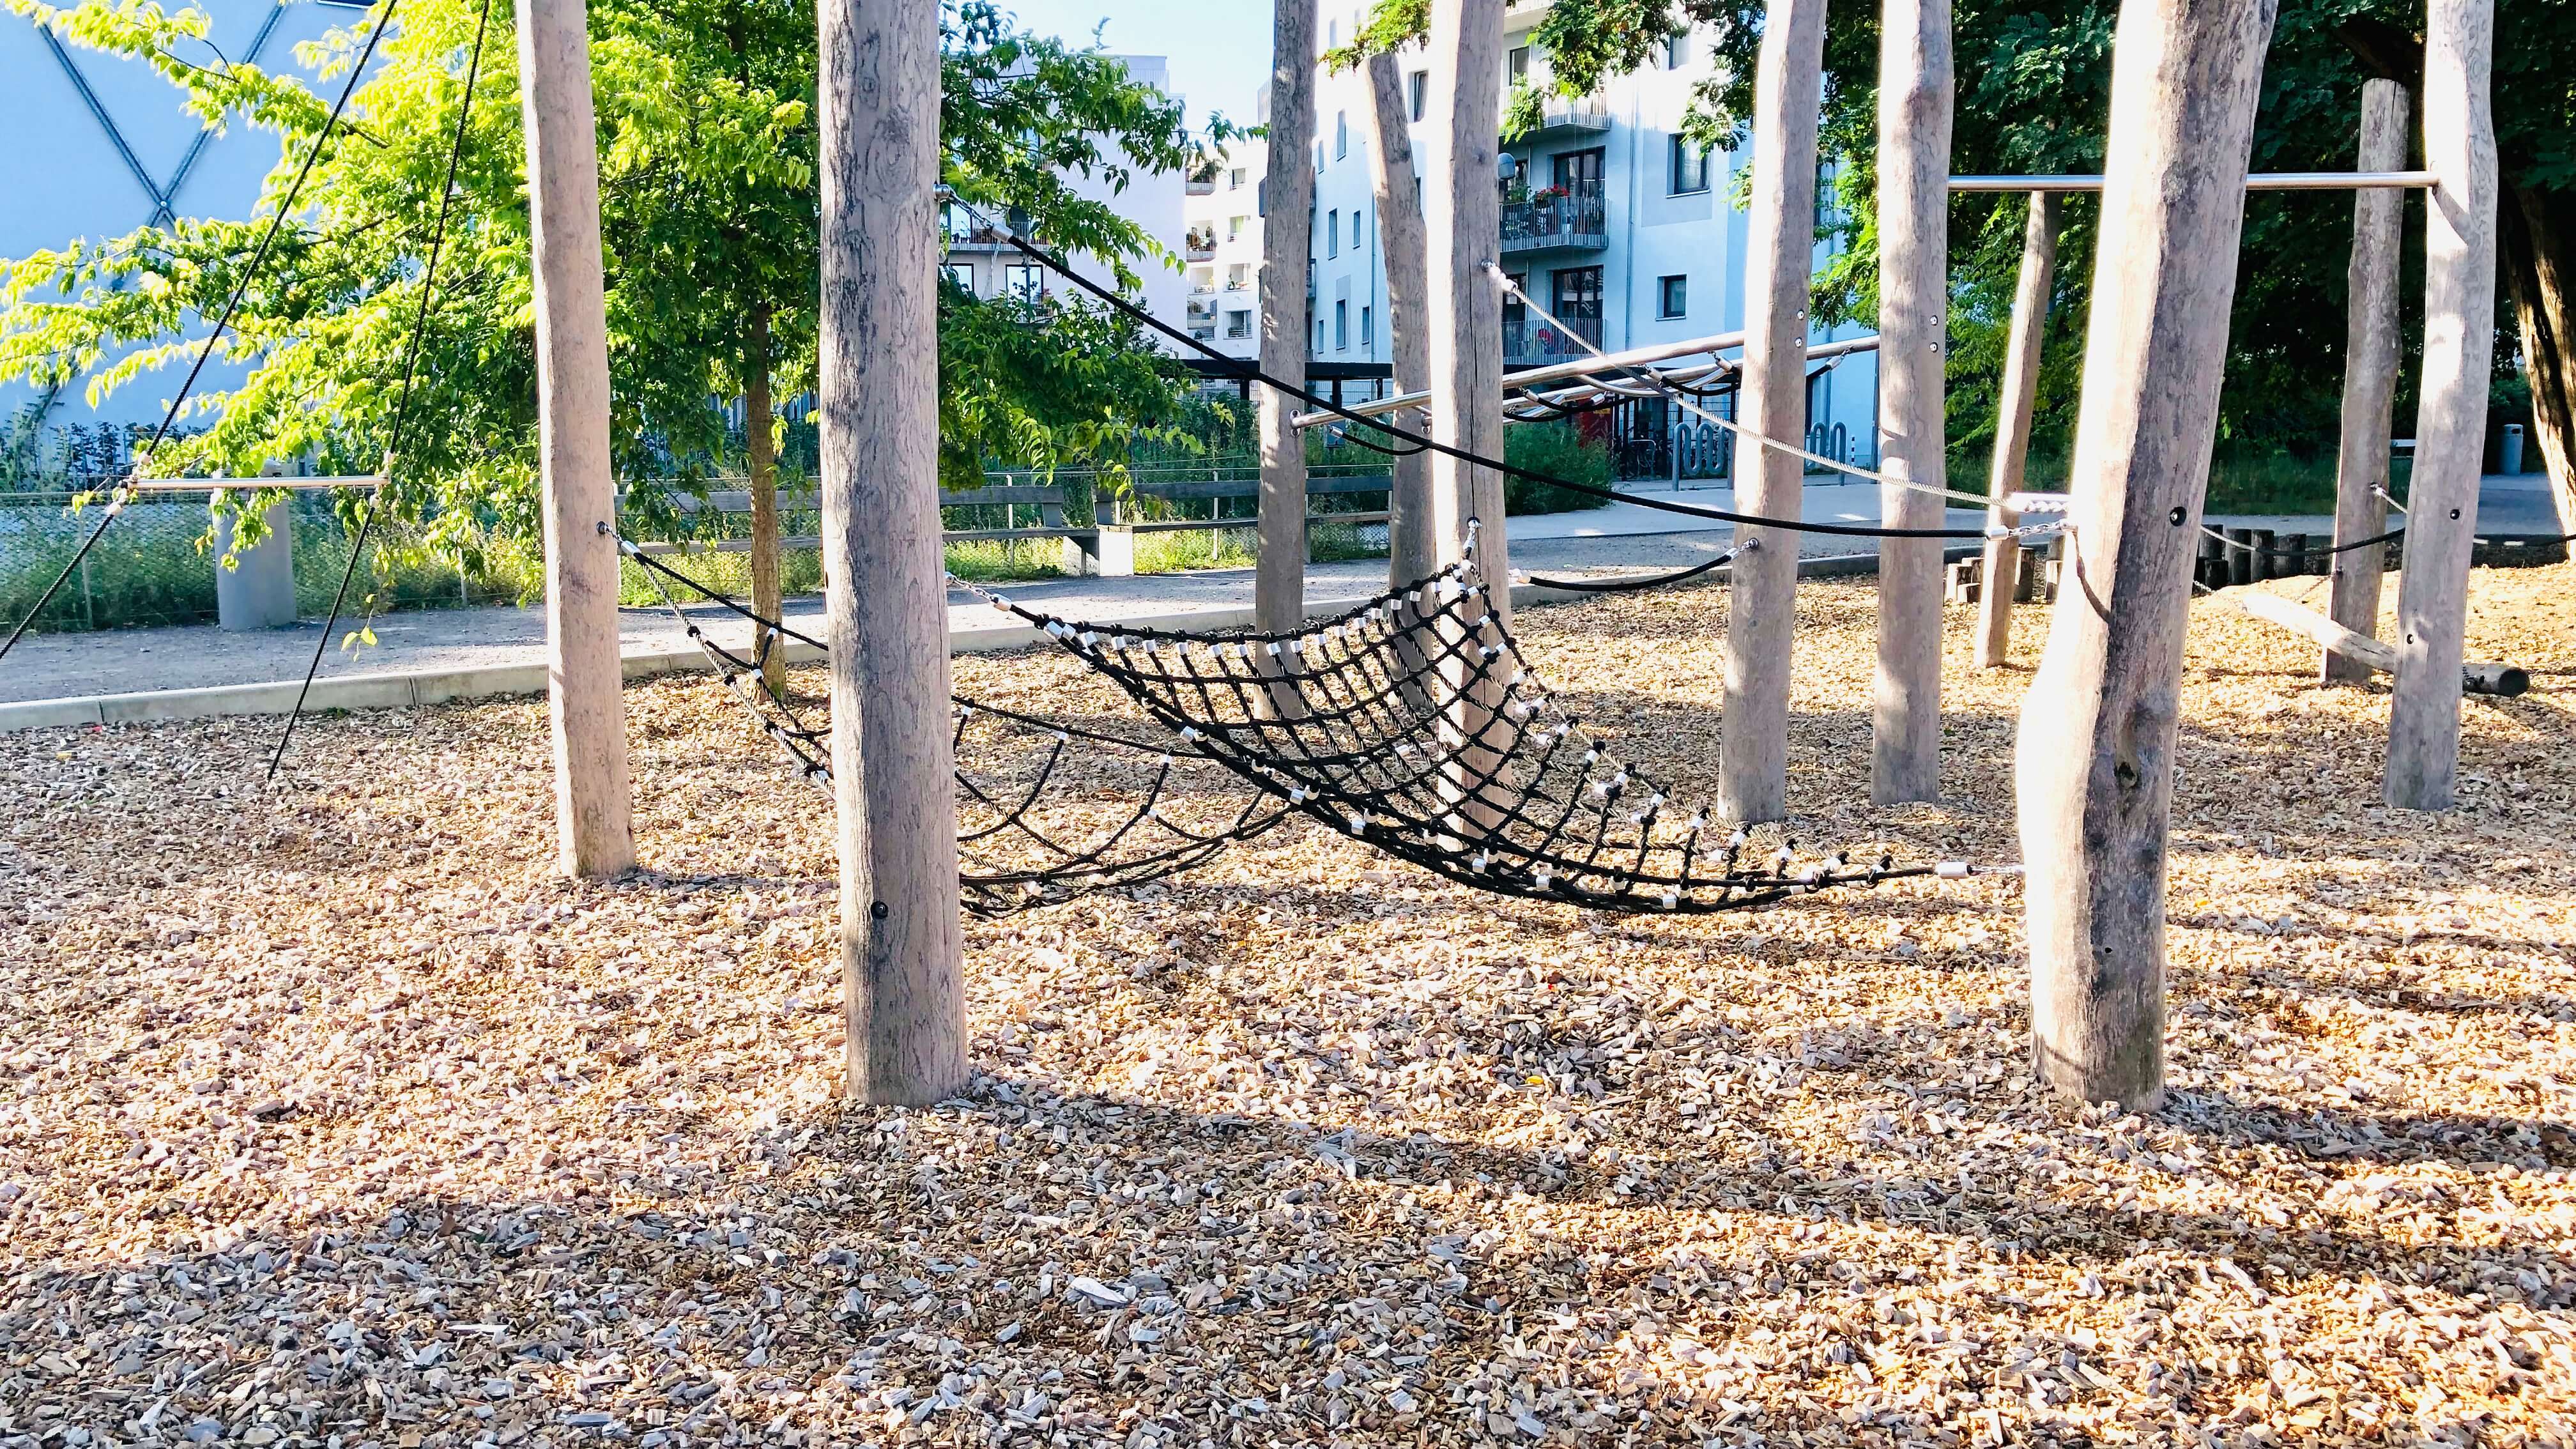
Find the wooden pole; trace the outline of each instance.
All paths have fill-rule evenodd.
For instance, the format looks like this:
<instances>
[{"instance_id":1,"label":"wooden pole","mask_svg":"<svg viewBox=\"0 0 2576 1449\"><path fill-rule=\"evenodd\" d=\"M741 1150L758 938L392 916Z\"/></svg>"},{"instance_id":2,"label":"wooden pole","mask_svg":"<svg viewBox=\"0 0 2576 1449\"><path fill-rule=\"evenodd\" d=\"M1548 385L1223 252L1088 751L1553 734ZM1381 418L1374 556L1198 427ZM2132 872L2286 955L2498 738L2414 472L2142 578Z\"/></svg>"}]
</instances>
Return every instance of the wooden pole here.
<instances>
[{"instance_id":1,"label":"wooden pole","mask_svg":"<svg viewBox=\"0 0 2576 1449\"><path fill-rule=\"evenodd\" d=\"M618 608L620 573L609 428L610 401L595 128L583 0L518 0L518 43L531 208L531 244L538 378L549 677L559 867L573 877L602 878L623 874L635 865L623 707Z\"/></svg>"},{"instance_id":2,"label":"wooden pole","mask_svg":"<svg viewBox=\"0 0 2576 1449\"><path fill-rule=\"evenodd\" d=\"M774 416L771 395L770 304L760 301L751 306L744 347L744 395L751 529L749 567L754 613L770 619L782 618L783 596L780 573L780 529L776 482ZM784 643L765 625L754 622L754 642L764 685L774 696L784 693Z\"/></svg>"},{"instance_id":3,"label":"wooden pole","mask_svg":"<svg viewBox=\"0 0 2576 1449\"><path fill-rule=\"evenodd\" d=\"M1803 443L1818 113L1826 0L1768 0L1755 82L1754 154L1744 285L1747 312L1738 414L1747 426L1778 441ZM1725 729L1720 758L1719 807L1730 820L1747 823L1777 820L1786 814L1786 746L1799 533L1768 527L1740 527L1732 571L1722 705ZM1742 442L1736 453L1737 508L1748 514L1793 520L1801 515L1804 464L1790 453Z\"/></svg>"},{"instance_id":4,"label":"wooden pole","mask_svg":"<svg viewBox=\"0 0 2576 1449\"><path fill-rule=\"evenodd\" d=\"M827 0L820 10L822 175L821 482L832 691L832 762L838 821L840 928L849 1095L868 1102L924 1105L955 1094L967 1081L948 652L937 479L936 355L935 304L941 89L937 8L910 0Z\"/></svg>"},{"instance_id":5,"label":"wooden pole","mask_svg":"<svg viewBox=\"0 0 2576 1449\"><path fill-rule=\"evenodd\" d=\"M2354 193L2354 234L2348 268L2348 339L2338 463L2335 544L2341 547L2386 531L2387 511L2384 496L2391 454L2391 416L2399 359L2398 269L2401 243L2403 192L2365 188ZM2363 86L2357 170L2398 170L2407 156L2408 99L2403 84L2393 79L2370 79ZM2338 625L2358 636L2375 636L2384 565L2384 545L2373 545L2334 555L2329 615ZM2327 682L2364 682L2374 675L2370 664L2329 649L2322 655L2321 678Z\"/></svg>"},{"instance_id":6,"label":"wooden pole","mask_svg":"<svg viewBox=\"0 0 2576 1449\"><path fill-rule=\"evenodd\" d=\"M1425 261L1431 437L1482 456L1502 456L1501 280L1493 273L1500 235L1499 122L1502 55L1502 0L1431 0L1428 47L1432 80L1427 113L1447 118L1446 136L1437 142L1425 189ZM1509 576L1500 472L1444 455L1431 455L1429 469L1435 509L1456 509L1458 535L1439 541L1442 563L1456 559L1468 516L1480 520L1479 554L1485 576L1498 583ZM1508 611L1508 600L1497 597L1496 608Z\"/></svg>"},{"instance_id":7,"label":"wooden pole","mask_svg":"<svg viewBox=\"0 0 2576 1449\"><path fill-rule=\"evenodd\" d=\"M1429 374L1424 215L1400 67L1394 55L1380 51L1365 63L1372 101L1371 162L1386 280L1385 307L1395 393L1422 389ZM1400 588L1429 576L1441 566L1440 540L1460 535L1455 496L1435 496L1430 489L1427 455L1417 452L1392 458L1389 504L1389 586Z\"/></svg>"},{"instance_id":8,"label":"wooden pole","mask_svg":"<svg viewBox=\"0 0 2576 1449\"><path fill-rule=\"evenodd\" d=\"M1878 111L1878 207L1881 287L1879 377L1882 472L1934 487L1946 486L1947 220L1954 81L1949 0L1885 0L1882 16ZM1872 799L1881 804L1939 798L1943 542L1926 538L1881 539L1873 726ZM1945 521L1945 504L1935 495L1883 482L1880 517L1889 527L1938 529Z\"/></svg>"},{"instance_id":9,"label":"wooden pole","mask_svg":"<svg viewBox=\"0 0 2576 1449\"><path fill-rule=\"evenodd\" d=\"M2071 544L2047 647L2021 715L2016 787L2033 989L2034 1053L2039 1075L2070 1098L2147 1110L2161 1101L2164 1081L2164 884L2183 644L2238 258L2252 127L2274 0L2125 0L2116 32L2101 231L2072 479Z\"/></svg>"},{"instance_id":10,"label":"wooden pole","mask_svg":"<svg viewBox=\"0 0 2576 1449\"><path fill-rule=\"evenodd\" d=\"M2059 223L2059 199L2056 193L2034 192L2030 197L2014 307L1999 400L1998 424L1991 466L1989 526L2007 528L2018 526L2020 516L2001 502L2023 487L2051 300ZM1998 586L1998 581L2018 571L2021 546L2016 540L1991 538L1985 544L1975 660L1979 668L2000 668L2008 662L2011 613L2018 589Z\"/></svg>"},{"instance_id":11,"label":"wooden pole","mask_svg":"<svg viewBox=\"0 0 2576 1449\"><path fill-rule=\"evenodd\" d=\"M1314 189L1314 77L1317 54L1316 0L1276 0L1260 288L1260 365L1269 375L1304 383L1310 339L1307 287ZM1302 435L1292 421L1302 402L1265 387L1258 401L1261 473L1258 498L1258 541L1254 593L1256 628L1273 633L1295 630L1303 617L1307 469Z\"/></svg>"},{"instance_id":12,"label":"wooden pole","mask_svg":"<svg viewBox=\"0 0 2576 1449\"><path fill-rule=\"evenodd\" d=\"M2396 623L2401 660L2393 691L2385 798L2390 805L2421 810L2447 810L2452 802L2458 756L2459 702L2453 686L2462 665L2468 575L2474 539L2494 338L2498 158L2489 115L2489 81L2494 20L2492 0L2429 0L2422 89L2426 165L2437 177L2427 201L2426 311L2422 381Z\"/></svg>"}]
</instances>

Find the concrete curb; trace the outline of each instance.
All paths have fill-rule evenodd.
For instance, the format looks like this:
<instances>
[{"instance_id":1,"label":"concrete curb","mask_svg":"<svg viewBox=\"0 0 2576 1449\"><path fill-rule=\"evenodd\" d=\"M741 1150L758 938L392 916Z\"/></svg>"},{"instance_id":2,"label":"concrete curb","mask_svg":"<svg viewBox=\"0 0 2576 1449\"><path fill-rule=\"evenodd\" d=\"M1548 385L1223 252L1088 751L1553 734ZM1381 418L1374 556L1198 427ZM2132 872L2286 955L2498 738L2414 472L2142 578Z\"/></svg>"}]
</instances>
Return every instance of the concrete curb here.
<instances>
[{"instance_id":1,"label":"concrete curb","mask_svg":"<svg viewBox=\"0 0 2576 1449\"><path fill-rule=\"evenodd\" d=\"M299 681L268 682L0 703L0 732L47 728L72 728L236 716L282 715L294 709ZM512 664L479 668L363 673L316 679L303 705L307 712L412 707L478 699L541 694L548 688L548 667L543 664ZM1105 627L1208 631L1250 627L1254 621L1250 607L1209 607L1105 620ZM1025 624L996 622L951 629L951 653L1003 652L1047 644L1044 633ZM622 656L624 678L631 680L705 669L705 655L693 647L632 652ZM1801 577L1830 577L1875 572L1875 553L1801 559ZM1521 584L1511 590L1514 606L1580 601L1596 595ZM1332 617L1367 602L1367 596L1309 601L1308 618ZM789 640L784 651L789 663L809 663L822 656L814 646Z\"/></svg>"}]
</instances>

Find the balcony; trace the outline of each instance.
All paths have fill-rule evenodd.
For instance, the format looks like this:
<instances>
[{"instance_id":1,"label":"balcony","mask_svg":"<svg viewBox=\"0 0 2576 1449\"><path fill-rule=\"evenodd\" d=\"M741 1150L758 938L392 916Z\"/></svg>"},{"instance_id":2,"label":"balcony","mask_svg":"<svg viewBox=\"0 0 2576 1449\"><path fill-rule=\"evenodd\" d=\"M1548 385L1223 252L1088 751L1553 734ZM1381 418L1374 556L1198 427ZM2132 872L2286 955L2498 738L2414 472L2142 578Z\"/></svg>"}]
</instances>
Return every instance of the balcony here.
<instances>
[{"instance_id":1,"label":"balcony","mask_svg":"<svg viewBox=\"0 0 2576 1449\"><path fill-rule=\"evenodd\" d=\"M1008 249L1010 245L1005 233L999 229L988 225L953 225L943 228L943 245L947 251L996 251Z\"/></svg>"},{"instance_id":2,"label":"balcony","mask_svg":"<svg viewBox=\"0 0 2576 1449\"><path fill-rule=\"evenodd\" d=\"M1216 238L1212 232L1193 230L1186 234L1184 242L1184 256L1186 261L1193 263L1214 261L1216 247Z\"/></svg>"},{"instance_id":3,"label":"balcony","mask_svg":"<svg viewBox=\"0 0 2576 1449\"><path fill-rule=\"evenodd\" d=\"M1587 99L1580 101L1555 101L1545 106L1538 124L1531 131L1515 140L1515 144L1568 138L1605 133L1611 128L1611 119L1601 101Z\"/></svg>"},{"instance_id":4,"label":"balcony","mask_svg":"<svg viewBox=\"0 0 2576 1449\"><path fill-rule=\"evenodd\" d=\"M1601 181L1584 181L1565 187L1547 187L1531 193L1527 198L1505 203L1501 215L1501 250L1505 255L1549 250L1598 250L1606 247L1606 210Z\"/></svg>"},{"instance_id":5,"label":"balcony","mask_svg":"<svg viewBox=\"0 0 2576 1449\"><path fill-rule=\"evenodd\" d=\"M1212 195L1217 190L1213 176L1208 178L1190 178L1185 183L1185 194L1192 196L1201 196Z\"/></svg>"},{"instance_id":6,"label":"balcony","mask_svg":"<svg viewBox=\"0 0 2576 1449\"><path fill-rule=\"evenodd\" d=\"M1594 355L1587 343L1598 346L1602 327L1598 318L1566 318L1570 333L1535 318L1506 319L1503 325L1504 366L1508 369L1526 368L1588 358Z\"/></svg>"}]
</instances>

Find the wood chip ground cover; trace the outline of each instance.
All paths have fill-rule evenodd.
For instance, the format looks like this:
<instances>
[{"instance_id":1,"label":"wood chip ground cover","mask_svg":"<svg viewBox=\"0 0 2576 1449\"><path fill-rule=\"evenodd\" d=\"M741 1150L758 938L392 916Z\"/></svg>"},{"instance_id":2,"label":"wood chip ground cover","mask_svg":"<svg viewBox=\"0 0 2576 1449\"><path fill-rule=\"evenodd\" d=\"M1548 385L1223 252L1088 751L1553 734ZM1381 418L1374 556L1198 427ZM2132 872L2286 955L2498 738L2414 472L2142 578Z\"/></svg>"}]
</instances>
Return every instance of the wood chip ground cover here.
<instances>
[{"instance_id":1,"label":"wood chip ground cover","mask_svg":"<svg viewBox=\"0 0 2576 1449\"><path fill-rule=\"evenodd\" d=\"M597 886L554 879L543 710L531 701L321 719L299 736L289 789L260 783L274 720L0 737L14 798L0 862L0 1444L92 1449L137 1442L444 1449L465 1445L1559 1443L1564 1444L2576 1443L2576 955L2576 620L2565 566L2477 575L2470 653L2532 668L2532 695L2467 705L2461 809L2437 819L2377 805L2385 692L2314 687L2308 648L2209 599L2194 605L2172 872L2172 1105L2144 1119L2061 1108L2027 1079L2025 968L2011 880L1913 882L1732 917L1620 919L1466 893L1296 822L1172 883L969 927L974 1089L965 1101L914 1112L843 1105L826 813L704 680L642 684L628 692L643 874ZM1792 801L1808 841L2009 860L2011 716L2028 674L1971 671L1954 609L1944 803L1875 814L1864 804L1872 597L1865 581L1802 590ZM1530 657L1594 724L1695 794L1713 773L1724 591L1709 588L1525 612ZM1004 704L1112 715L1065 657L961 659L961 687ZM2015 653L2035 659L2045 611L2026 610Z\"/></svg>"}]
</instances>

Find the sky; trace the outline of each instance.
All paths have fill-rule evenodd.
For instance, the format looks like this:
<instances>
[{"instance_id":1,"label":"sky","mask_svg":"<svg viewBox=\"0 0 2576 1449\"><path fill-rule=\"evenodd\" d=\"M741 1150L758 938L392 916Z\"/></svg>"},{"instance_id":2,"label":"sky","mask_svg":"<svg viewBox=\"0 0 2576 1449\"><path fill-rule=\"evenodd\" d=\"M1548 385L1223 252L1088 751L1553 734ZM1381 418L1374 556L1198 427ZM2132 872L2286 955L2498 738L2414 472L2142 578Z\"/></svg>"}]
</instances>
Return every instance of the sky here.
<instances>
[{"instance_id":1,"label":"sky","mask_svg":"<svg viewBox=\"0 0 2576 1449\"><path fill-rule=\"evenodd\" d=\"M1016 15L1026 29L1087 45L1095 28L1107 21L1101 39L1112 52L1167 56L1174 89L1186 100L1191 125L1203 125L1212 110L1241 125L1252 122L1254 92L1268 80L1272 7L1257 0L1000 0L1002 8Z\"/></svg>"}]
</instances>

